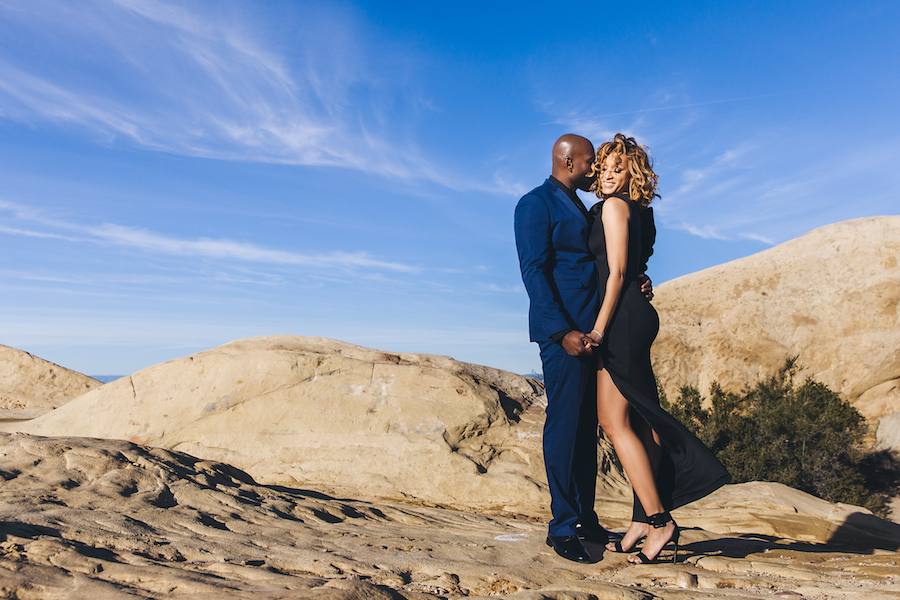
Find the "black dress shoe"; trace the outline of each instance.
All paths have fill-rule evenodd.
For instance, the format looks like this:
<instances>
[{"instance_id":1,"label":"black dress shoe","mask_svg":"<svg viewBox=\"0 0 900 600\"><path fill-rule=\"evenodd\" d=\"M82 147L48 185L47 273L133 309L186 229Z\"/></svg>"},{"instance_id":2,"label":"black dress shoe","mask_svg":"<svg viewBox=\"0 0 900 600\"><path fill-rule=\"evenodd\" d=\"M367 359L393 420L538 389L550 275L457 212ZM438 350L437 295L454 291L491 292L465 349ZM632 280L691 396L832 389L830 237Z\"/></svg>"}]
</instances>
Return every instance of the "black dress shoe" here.
<instances>
[{"instance_id":1,"label":"black dress shoe","mask_svg":"<svg viewBox=\"0 0 900 600\"><path fill-rule=\"evenodd\" d=\"M600 545L604 545L611 542L621 541L622 535L618 533L608 531L599 525L595 526L584 526L579 523L575 525L577 537L587 542Z\"/></svg>"},{"instance_id":2,"label":"black dress shoe","mask_svg":"<svg viewBox=\"0 0 900 600\"><path fill-rule=\"evenodd\" d=\"M553 548L557 554L566 559L576 562L587 564L596 562L587 551L579 539L577 535L565 536L548 536L546 540L547 545Z\"/></svg>"}]
</instances>

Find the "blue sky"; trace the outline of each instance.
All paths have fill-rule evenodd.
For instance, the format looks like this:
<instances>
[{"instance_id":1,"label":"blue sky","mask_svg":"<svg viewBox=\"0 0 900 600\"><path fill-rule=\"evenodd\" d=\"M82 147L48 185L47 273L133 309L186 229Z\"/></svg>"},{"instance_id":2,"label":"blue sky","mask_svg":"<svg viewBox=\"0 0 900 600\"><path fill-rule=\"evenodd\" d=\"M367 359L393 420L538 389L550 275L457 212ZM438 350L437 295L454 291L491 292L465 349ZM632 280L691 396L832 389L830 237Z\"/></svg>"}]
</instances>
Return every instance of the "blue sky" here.
<instances>
[{"instance_id":1,"label":"blue sky","mask_svg":"<svg viewBox=\"0 0 900 600\"><path fill-rule=\"evenodd\" d=\"M621 130L648 145L656 161L662 198L655 203L659 240L648 271L656 283L760 251L826 224L853 218L900 213L900 42L900 3L810 1L593 3L566 8L560 3L232 2L0 0L0 342L90 375L123 374L243 337L274 334L319 335L386 350L434 353L523 373L541 370L536 347L527 339L527 299L518 270L512 227L514 203L549 175L549 149L558 135L575 131L599 144Z\"/></svg>"}]
</instances>

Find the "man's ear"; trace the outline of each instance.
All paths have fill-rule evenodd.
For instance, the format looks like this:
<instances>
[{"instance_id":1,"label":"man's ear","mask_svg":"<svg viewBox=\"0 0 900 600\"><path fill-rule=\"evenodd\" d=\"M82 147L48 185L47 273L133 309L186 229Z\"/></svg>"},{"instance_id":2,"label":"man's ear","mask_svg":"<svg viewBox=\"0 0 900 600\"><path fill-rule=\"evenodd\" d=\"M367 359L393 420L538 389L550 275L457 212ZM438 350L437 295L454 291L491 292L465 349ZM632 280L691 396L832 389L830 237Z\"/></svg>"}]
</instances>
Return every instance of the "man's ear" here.
<instances>
[{"instance_id":1,"label":"man's ear","mask_svg":"<svg viewBox=\"0 0 900 600\"><path fill-rule=\"evenodd\" d=\"M565 158L567 168L571 171L573 170L573 162L571 157L566 157L566 160Z\"/></svg>"}]
</instances>

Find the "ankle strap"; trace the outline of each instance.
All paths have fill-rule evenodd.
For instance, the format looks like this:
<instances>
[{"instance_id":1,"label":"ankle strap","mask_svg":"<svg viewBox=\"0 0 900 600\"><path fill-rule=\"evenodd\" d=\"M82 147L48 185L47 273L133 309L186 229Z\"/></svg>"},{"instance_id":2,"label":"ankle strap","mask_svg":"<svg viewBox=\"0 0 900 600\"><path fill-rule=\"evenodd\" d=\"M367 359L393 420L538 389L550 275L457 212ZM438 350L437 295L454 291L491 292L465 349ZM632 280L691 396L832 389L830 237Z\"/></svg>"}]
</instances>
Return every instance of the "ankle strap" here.
<instances>
[{"instance_id":1,"label":"ankle strap","mask_svg":"<svg viewBox=\"0 0 900 600\"><path fill-rule=\"evenodd\" d=\"M663 512L648 516L647 519L648 524L649 524L655 528L662 528L668 523L673 521L672 517L668 511L663 511Z\"/></svg>"}]
</instances>

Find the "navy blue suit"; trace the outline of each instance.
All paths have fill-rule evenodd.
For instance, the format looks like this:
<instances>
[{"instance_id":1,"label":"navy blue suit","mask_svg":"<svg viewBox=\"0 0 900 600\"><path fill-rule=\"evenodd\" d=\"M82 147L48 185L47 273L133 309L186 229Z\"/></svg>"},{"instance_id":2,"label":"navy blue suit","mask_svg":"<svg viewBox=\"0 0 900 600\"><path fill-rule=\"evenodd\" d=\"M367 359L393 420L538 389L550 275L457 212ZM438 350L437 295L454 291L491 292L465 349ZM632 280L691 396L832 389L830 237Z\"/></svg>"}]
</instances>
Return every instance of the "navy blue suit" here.
<instances>
[{"instance_id":1,"label":"navy blue suit","mask_svg":"<svg viewBox=\"0 0 900 600\"><path fill-rule=\"evenodd\" d=\"M549 529L551 536L574 536L576 522L591 527L598 523L593 507L597 472L597 444L596 377L594 356L572 357L550 336L572 329L587 333L592 329L600 306L599 290L595 258L587 248L589 225L585 216L562 189L548 179L544 184L522 197L515 210L515 236L523 280L530 299L529 320L530 340L539 343L548 402L543 435L543 451L551 497L552 518Z\"/></svg>"}]
</instances>

